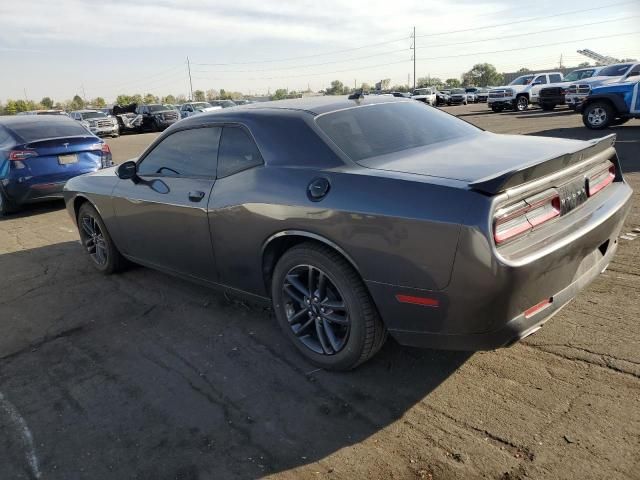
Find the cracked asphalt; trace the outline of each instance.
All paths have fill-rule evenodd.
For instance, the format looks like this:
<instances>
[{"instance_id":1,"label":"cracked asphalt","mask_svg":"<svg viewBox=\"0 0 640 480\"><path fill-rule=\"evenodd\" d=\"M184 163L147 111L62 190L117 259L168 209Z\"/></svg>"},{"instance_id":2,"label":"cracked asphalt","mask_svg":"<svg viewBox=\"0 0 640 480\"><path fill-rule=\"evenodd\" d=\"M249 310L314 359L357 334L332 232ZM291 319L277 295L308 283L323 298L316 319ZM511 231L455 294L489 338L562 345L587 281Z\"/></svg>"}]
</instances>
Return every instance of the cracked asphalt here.
<instances>
[{"instance_id":1,"label":"cracked asphalt","mask_svg":"<svg viewBox=\"0 0 640 480\"><path fill-rule=\"evenodd\" d=\"M142 267L109 278L96 273L80 250L77 233L61 202L36 206L0 222L0 479L216 479L265 477L275 479L478 479L640 479L640 234L619 240L619 251L607 271L538 333L507 349L476 354L402 348L390 340L374 359L351 373L327 373L308 364L286 342L269 311ZM482 104L446 109L483 128L494 132L589 138L603 135L583 128L579 117L566 111L492 114ZM616 128L619 154L629 182L640 192L640 120ZM108 140L118 163L137 155L155 136L148 134ZM640 227L640 200L636 192L624 234Z\"/></svg>"}]
</instances>

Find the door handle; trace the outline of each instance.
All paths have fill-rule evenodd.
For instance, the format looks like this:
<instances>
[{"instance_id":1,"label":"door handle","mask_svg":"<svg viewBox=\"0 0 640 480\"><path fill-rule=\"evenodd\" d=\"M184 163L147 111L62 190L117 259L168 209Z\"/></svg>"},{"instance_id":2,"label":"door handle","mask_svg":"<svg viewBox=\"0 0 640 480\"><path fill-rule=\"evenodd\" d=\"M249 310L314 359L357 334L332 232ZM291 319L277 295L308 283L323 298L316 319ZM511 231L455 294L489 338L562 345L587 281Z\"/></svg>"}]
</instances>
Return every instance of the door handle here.
<instances>
[{"instance_id":1,"label":"door handle","mask_svg":"<svg viewBox=\"0 0 640 480\"><path fill-rule=\"evenodd\" d=\"M188 197L189 195L189 200L196 202L198 202L204 198L205 194L205 192L201 191L191 191L193 192L189 192Z\"/></svg>"}]
</instances>

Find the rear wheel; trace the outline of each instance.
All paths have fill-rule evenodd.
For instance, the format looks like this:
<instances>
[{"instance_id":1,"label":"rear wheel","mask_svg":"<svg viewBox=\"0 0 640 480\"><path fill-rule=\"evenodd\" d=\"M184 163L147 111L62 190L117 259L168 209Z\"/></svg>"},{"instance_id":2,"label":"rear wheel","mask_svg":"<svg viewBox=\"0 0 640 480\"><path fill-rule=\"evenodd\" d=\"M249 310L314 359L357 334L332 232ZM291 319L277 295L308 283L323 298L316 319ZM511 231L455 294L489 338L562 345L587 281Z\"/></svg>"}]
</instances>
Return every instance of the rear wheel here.
<instances>
[{"instance_id":1,"label":"rear wheel","mask_svg":"<svg viewBox=\"0 0 640 480\"><path fill-rule=\"evenodd\" d=\"M593 102L585 107L583 110L583 122L585 126L591 129L598 130L606 128L611 125L614 119L614 114L613 110L609 104L605 102Z\"/></svg>"},{"instance_id":2,"label":"rear wheel","mask_svg":"<svg viewBox=\"0 0 640 480\"><path fill-rule=\"evenodd\" d=\"M525 95L521 95L516 98L515 105L516 110L520 112L528 109L529 102L527 97Z\"/></svg>"},{"instance_id":3,"label":"rear wheel","mask_svg":"<svg viewBox=\"0 0 640 480\"><path fill-rule=\"evenodd\" d=\"M320 367L333 370L346 370L351 369L371 358L381 347L386 339L387 333L370 296L358 274L339 254L327 247L311 243L305 243L289 249L277 263L272 280L272 296L275 313L283 332L309 361Z\"/></svg>"},{"instance_id":4,"label":"rear wheel","mask_svg":"<svg viewBox=\"0 0 640 480\"><path fill-rule=\"evenodd\" d=\"M110 236L103 221L95 208L89 203L84 203L79 210L77 221L81 242L93 264L99 271L105 274L109 274L114 273L122 269L127 262L117 249Z\"/></svg>"}]
</instances>

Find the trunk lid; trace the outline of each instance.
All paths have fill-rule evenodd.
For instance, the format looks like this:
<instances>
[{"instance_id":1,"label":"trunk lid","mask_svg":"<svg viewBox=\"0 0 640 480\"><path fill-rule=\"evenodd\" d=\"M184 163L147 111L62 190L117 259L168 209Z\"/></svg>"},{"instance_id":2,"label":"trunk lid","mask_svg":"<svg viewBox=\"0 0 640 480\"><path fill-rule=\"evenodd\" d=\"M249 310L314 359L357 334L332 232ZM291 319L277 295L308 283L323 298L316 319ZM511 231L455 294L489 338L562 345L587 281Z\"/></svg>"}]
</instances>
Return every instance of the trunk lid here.
<instances>
[{"instance_id":1,"label":"trunk lid","mask_svg":"<svg viewBox=\"0 0 640 480\"><path fill-rule=\"evenodd\" d=\"M615 134L599 139L588 141L517 135L501 135L484 132L477 135L371 158L360 161L363 166L375 169L444 178L465 182L470 188L489 194L496 194L508 188L534 180L580 162L612 147L615 140Z\"/></svg>"}]
</instances>

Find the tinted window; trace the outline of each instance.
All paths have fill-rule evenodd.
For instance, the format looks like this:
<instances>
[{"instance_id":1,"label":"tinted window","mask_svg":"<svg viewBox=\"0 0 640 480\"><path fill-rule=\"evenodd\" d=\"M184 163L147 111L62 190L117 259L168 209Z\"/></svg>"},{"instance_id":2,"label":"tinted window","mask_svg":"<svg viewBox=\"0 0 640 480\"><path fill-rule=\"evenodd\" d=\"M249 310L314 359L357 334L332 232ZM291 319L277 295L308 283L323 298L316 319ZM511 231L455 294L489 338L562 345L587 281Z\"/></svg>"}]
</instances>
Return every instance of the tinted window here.
<instances>
[{"instance_id":1,"label":"tinted window","mask_svg":"<svg viewBox=\"0 0 640 480\"><path fill-rule=\"evenodd\" d=\"M519 77L512 81L509 85L528 85L532 80L534 76L532 75L526 75Z\"/></svg>"},{"instance_id":2,"label":"tinted window","mask_svg":"<svg viewBox=\"0 0 640 480\"><path fill-rule=\"evenodd\" d=\"M172 176L215 176L218 150L221 128L215 127L211 128L202 128L180 131L168 136L149 153L139 164L138 171L140 175L153 175L158 174Z\"/></svg>"},{"instance_id":3,"label":"tinted window","mask_svg":"<svg viewBox=\"0 0 640 480\"><path fill-rule=\"evenodd\" d=\"M54 122L44 121L40 119L34 118L33 121L28 121L12 124L9 128L13 131L26 142L34 141L49 138L54 138L74 136L91 136L91 134L80 124L69 118Z\"/></svg>"},{"instance_id":4,"label":"tinted window","mask_svg":"<svg viewBox=\"0 0 640 480\"><path fill-rule=\"evenodd\" d=\"M632 69L627 78L634 77L640 75L640 64Z\"/></svg>"},{"instance_id":5,"label":"tinted window","mask_svg":"<svg viewBox=\"0 0 640 480\"><path fill-rule=\"evenodd\" d=\"M622 64L620 65L613 65L605 68L599 72L598 76L621 76L625 74L631 65L632 64Z\"/></svg>"},{"instance_id":6,"label":"tinted window","mask_svg":"<svg viewBox=\"0 0 640 480\"><path fill-rule=\"evenodd\" d=\"M225 177L246 169L262 164L263 160L255 143L246 131L240 127L225 127L222 136L218 161L218 178Z\"/></svg>"},{"instance_id":7,"label":"tinted window","mask_svg":"<svg viewBox=\"0 0 640 480\"><path fill-rule=\"evenodd\" d=\"M549 76L550 82L561 82L562 80L561 76L558 74L550 74Z\"/></svg>"},{"instance_id":8,"label":"tinted window","mask_svg":"<svg viewBox=\"0 0 640 480\"><path fill-rule=\"evenodd\" d=\"M146 108L151 112L162 111L166 111L168 108L163 105L148 105Z\"/></svg>"},{"instance_id":9,"label":"tinted window","mask_svg":"<svg viewBox=\"0 0 640 480\"><path fill-rule=\"evenodd\" d=\"M547 82L546 76L542 75L536 78L534 83L546 84Z\"/></svg>"},{"instance_id":10,"label":"tinted window","mask_svg":"<svg viewBox=\"0 0 640 480\"><path fill-rule=\"evenodd\" d=\"M418 102L397 102L352 108L319 116L316 123L342 151L355 161L423 146L479 132L477 128L452 116Z\"/></svg>"}]
</instances>

